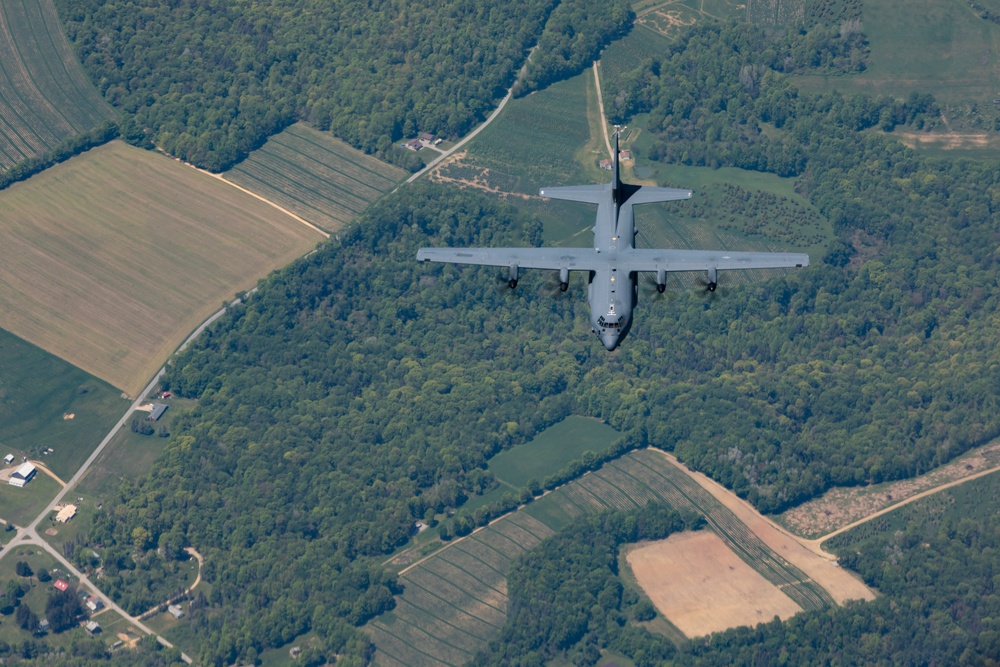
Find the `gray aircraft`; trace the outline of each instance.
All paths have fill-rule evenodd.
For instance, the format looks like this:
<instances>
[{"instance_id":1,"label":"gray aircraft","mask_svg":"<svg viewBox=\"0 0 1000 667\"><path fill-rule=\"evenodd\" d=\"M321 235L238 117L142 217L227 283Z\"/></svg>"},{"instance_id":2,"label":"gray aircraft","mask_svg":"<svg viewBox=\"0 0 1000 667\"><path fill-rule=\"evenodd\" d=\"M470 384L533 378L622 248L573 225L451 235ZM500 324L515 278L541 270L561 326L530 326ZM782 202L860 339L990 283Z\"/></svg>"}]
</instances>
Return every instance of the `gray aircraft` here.
<instances>
[{"instance_id":1,"label":"gray aircraft","mask_svg":"<svg viewBox=\"0 0 1000 667\"><path fill-rule=\"evenodd\" d=\"M706 271L706 290L715 291L720 270L799 267L809 266L808 254L791 253L735 252L717 250L635 249L634 205L690 199L690 190L631 185L620 181L618 139L616 131L612 181L608 184L543 188L539 191L542 197L597 204L593 249L555 248L420 248L417 260L450 263L504 267L508 269L508 286L516 288L520 269L545 269L559 271L560 290L567 291L570 271L585 271L589 276L588 299L591 311L591 326L607 350L613 351L628 334L638 296L638 273L643 272L655 273L657 289L662 294L666 289L666 272Z\"/></svg>"}]
</instances>

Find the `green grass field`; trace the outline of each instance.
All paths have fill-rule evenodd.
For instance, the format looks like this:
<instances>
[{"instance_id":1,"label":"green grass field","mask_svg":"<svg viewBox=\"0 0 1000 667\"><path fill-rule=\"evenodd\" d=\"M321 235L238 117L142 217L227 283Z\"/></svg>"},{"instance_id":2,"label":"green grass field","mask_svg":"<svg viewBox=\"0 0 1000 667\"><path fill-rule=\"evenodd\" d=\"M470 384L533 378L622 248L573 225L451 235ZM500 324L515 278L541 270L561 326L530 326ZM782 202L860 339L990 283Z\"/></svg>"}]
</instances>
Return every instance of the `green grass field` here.
<instances>
[{"instance_id":1,"label":"green grass field","mask_svg":"<svg viewBox=\"0 0 1000 667\"><path fill-rule=\"evenodd\" d=\"M25 159L48 151L66 139L91 129L115 116L114 111L102 98L84 74L63 32L52 0L11 0L0 3L0 170L4 170Z\"/></svg>"},{"instance_id":2,"label":"green grass field","mask_svg":"<svg viewBox=\"0 0 1000 667\"><path fill-rule=\"evenodd\" d=\"M529 442L498 454L489 461L489 469L499 480L517 488L525 487L532 478L540 482L546 477L557 472L571 461L579 459L585 451L601 452L609 448L619 435L615 429L595 419L577 416L572 416L547 429Z\"/></svg>"},{"instance_id":3,"label":"green grass field","mask_svg":"<svg viewBox=\"0 0 1000 667\"><path fill-rule=\"evenodd\" d=\"M611 509L631 510L652 502L663 502L680 511L703 514L711 528L746 562L805 609L820 609L834 604L828 594L759 540L735 515L657 451L643 450L631 453L549 493L467 537L455 541L418 564L402 572L399 579L406 590L397 599L397 608L365 626L377 648L374 665L453 666L463 664L498 634L507 617L506 575L511 561L584 514ZM523 470L511 474L530 475Z\"/></svg>"},{"instance_id":4,"label":"green grass field","mask_svg":"<svg viewBox=\"0 0 1000 667\"><path fill-rule=\"evenodd\" d=\"M12 452L19 463L22 456L41 461L65 481L78 469L128 406L115 388L8 332L0 330L0 450L0 457ZM51 454L42 454L48 448L54 449Z\"/></svg>"},{"instance_id":5,"label":"green grass field","mask_svg":"<svg viewBox=\"0 0 1000 667\"><path fill-rule=\"evenodd\" d=\"M20 488L12 486L5 482L0 483L0 517L18 526L25 526L33 520L59 492L63 488L60 484L39 470L33 479L25 486Z\"/></svg>"},{"instance_id":6,"label":"green grass field","mask_svg":"<svg viewBox=\"0 0 1000 667\"><path fill-rule=\"evenodd\" d=\"M0 193L0 237L0 326L134 396L190 332L237 292L253 287L258 279L307 252L324 238L320 233L233 186L159 154L112 142L51 168Z\"/></svg>"},{"instance_id":7,"label":"green grass field","mask_svg":"<svg viewBox=\"0 0 1000 667\"><path fill-rule=\"evenodd\" d=\"M867 72L850 76L803 76L794 78L800 88L807 91L838 89L844 92L859 92L904 97L912 91L932 93L939 102L954 107L946 113L975 115L991 122L982 124L986 129L993 130L993 120L999 115L992 101L1000 95L1000 25L980 18L964 0L882 0L863 4L863 27L870 43L871 55ZM949 118L953 125L963 119Z\"/></svg>"},{"instance_id":8,"label":"green grass field","mask_svg":"<svg viewBox=\"0 0 1000 667\"><path fill-rule=\"evenodd\" d=\"M340 228L361 213L371 203L393 188L408 176L405 171L363 153L325 133L299 123L268 139L264 146L250 154L248 158L224 174L225 178L277 204L316 225L330 231Z\"/></svg>"},{"instance_id":9,"label":"green grass field","mask_svg":"<svg viewBox=\"0 0 1000 667\"><path fill-rule=\"evenodd\" d=\"M589 71L522 98L511 100L500 116L468 145L466 158L460 164L490 169L487 184L502 191L536 195L540 187L590 182L587 176L588 167L577 161L577 152L591 141L591 132L588 120L588 85L592 86L593 74ZM452 166L442 170L443 176L461 178L464 174L450 171Z\"/></svg>"}]
</instances>

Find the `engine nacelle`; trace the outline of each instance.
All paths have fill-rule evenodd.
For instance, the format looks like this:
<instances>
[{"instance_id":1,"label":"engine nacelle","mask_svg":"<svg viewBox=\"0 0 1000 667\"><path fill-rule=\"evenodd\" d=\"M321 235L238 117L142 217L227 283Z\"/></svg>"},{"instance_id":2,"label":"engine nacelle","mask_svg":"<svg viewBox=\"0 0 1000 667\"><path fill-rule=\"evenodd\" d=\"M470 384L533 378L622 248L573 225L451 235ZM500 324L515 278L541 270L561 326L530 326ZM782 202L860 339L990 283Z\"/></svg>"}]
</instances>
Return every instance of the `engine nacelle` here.
<instances>
[{"instance_id":1,"label":"engine nacelle","mask_svg":"<svg viewBox=\"0 0 1000 667\"><path fill-rule=\"evenodd\" d=\"M559 285L560 291L565 292L568 290L569 272L569 268L561 268L559 275Z\"/></svg>"},{"instance_id":2,"label":"engine nacelle","mask_svg":"<svg viewBox=\"0 0 1000 667\"><path fill-rule=\"evenodd\" d=\"M510 264L509 271L508 285L511 289L516 288L518 282L518 277L519 269L517 263Z\"/></svg>"},{"instance_id":3,"label":"engine nacelle","mask_svg":"<svg viewBox=\"0 0 1000 667\"><path fill-rule=\"evenodd\" d=\"M709 267L707 271L707 282L706 287L708 291L713 292L716 290L718 282L718 273L717 268L713 267Z\"/></svg>"},{"instance_id":4,"label":"engine nacelle","mask_svg":"<svg viewBox=\"0 0 1000 667\"><path fill-rule=\"evenodd\" d=\"M657 269L656 283L657 291L661 294L665 293L666 285L666 271L663 269Z\"/></svg>"}]
</instances>

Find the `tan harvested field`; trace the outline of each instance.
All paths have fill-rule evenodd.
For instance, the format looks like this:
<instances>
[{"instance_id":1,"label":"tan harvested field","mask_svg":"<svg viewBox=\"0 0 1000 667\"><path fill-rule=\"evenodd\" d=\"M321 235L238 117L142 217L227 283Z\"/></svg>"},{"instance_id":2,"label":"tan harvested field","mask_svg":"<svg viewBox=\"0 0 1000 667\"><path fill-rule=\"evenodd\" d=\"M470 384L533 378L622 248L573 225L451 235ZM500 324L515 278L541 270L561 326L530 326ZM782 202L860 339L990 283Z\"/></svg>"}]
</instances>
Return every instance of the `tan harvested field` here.
<instances>
[{"instance_id":1,"label":"tan harvested field","mask_svg":"<svg viewBox=\"0 0 1000 667\"><path fill-rule=\"evenodd\" d=\"M752 533L777 555L806 574L810 580L822 587L840 605L849 600L872 600L876 596L857 576L839 567L834 559L817 548L814 552L775 523L765 517L749 504L724 487L703 474L689 470L677 461L671 454L660 452L668 461L682 470L731 511L749 528Z\"/></svg>"},{"instance_id":2,"label":"tan harvested field","mask_svg":"<svg viewBox=\"0 0 1000 667\"><path fill-rule=\"evenodd\" d=\"M801 607L746 563L713 531L675 533L666 539L635 548L627 554L626 559L640 585L660 612L685 635L690 638L701 636L739 626L751 626L770 621L776 616L784 620L801 611Z\"/></svg>"},{"instance_id":3,"label":"tan harvested field","mask_svg":"<svg viewBox=\"0 0 1000 667\"><path fill-rule=\"evenodd\" d=\"M1000 465L1000 441L996 441L971 451L951 462L915 478L862 487L834 488L817 498L789 510L776 518L782 525L796 534L806 538L819 538L863 518L934 488L973 476Z\"/></svg>"},{"instance_id":4,"label":"tan harvested field","mask_svg":"<svg viewBox=\"0 0 1000 667\"><path fill-rule=\"evenodd\" d=\"M113 142L50 169L1 193L0 243L0 326L134 396L187 335L238 291L253 287L258 279L309 251L323 236L262 201L165 156Z\"/></svg>"}]
</instances>

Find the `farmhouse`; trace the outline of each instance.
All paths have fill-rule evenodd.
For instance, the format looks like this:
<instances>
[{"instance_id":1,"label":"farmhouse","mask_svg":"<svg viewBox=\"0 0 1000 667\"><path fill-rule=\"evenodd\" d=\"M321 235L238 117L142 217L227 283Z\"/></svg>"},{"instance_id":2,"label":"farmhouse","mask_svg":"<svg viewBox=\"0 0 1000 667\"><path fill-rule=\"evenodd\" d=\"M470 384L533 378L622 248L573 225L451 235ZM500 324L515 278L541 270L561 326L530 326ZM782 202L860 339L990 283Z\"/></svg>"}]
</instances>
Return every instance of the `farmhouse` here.
<instances>
[{"instance_id":1,"label":"farmhouse","mask_svg":"<svg viewBox=\"0 0 1000 667\"><path fill-rule=\"evenodd\" d=\"M420 141L430 143L434 141L435 137L432 133L425 132L420 135Z\"/></svg>"},{"instance_id":2,"label":"farmhouse","mask_svg":"<svg viewBox=\"0 0 1000 667\"><path fill-rule=\"evenodd\" d=\"M422 149L423 145L419 139L412 139L403 145L408 149L414 151L418 151Z\"/></svg>"},{"instance_id":3,"label":"farmhouse","mask_svg":"<svg viewBox=\"0 0 1000 667\"><path fill-rule=\"evenodd\" d=\"M77 512L77 506L69 504L59 510L55 518L56 522L65 523L74 517Z\"/></svg>"},{"instance_id":4,"label":"farmhouse","mask_svg":"<svg viewBox=\"0 0 1000 667\"><path fill-rule=\"evenodd\" d=\"M631 150L621 150L619 154L620 160L625 161L632 159Z\"/></svg>"},{"instance_id":5,"label":"farmhouse","mask_svg":"<svg viewBox=\"0 0 1000 667\"><path fill-rule=\"evenodd\" d=\"M602 159L599 163L600 169L609 171L613 169L613 162L608 159Z\"/></svg>"},{"instance_id":6,"label":"farmhouse","mask_svg":"<svg viewBox=\"0 0 1000 667\"><path fill-rule=\"evenodd\" d=\"M18 487L23 487L36 475L36 468L31 462L25 462L10 476L9 484Z\"/></svg>"},{"instance_id":7,"label":"farmhouse","mask_svg":"<svg viewBox=\"0 0 1000 667\"><path fill-rule=\"evenodd\" d=\"M147 419L150 421L158 421L161 416L162 416L169 406L165 404L159 403L153 403L151 408L149 417Z\"/></svg>"}]
</instances>

